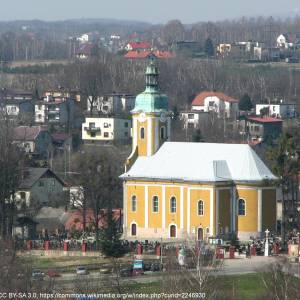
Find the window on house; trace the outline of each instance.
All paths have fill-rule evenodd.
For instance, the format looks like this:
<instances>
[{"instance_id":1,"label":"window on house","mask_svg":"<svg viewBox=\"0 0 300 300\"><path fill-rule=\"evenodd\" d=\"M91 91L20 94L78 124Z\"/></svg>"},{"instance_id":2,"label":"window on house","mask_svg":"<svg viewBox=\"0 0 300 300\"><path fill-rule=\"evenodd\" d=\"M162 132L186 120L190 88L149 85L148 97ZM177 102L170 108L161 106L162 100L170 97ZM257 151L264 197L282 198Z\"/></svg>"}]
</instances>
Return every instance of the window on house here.
<instances>
[{"instance_id":1,"label":"window on house","mask_svg":"<svg viewBox=\"0 0 300 300\"><path fill-rule=\"evenodd\" d=\"M260 128L259 126L254 126L254 131L258 132Z\"/></svg>"},{"instance_id":2,"label":"window on house","mask_svg":"<svg viewBox=\"0 0 300 300\"><path fill-rule=\"evenodd\" d=\"M165 139L165 127L161 127L160 130L160 137L161 139Z\"/></svg>"},{"instance_id":3,"label":"window on house","mask_svg":"<svg viewBox=\"0 0 300 300\"><path fill-rule=\"evenodd\" d=\"M137 208L137 199L135 195L133 195L131 199L131 208L132 212L136 212Z\"/></svg>"},{"instance_id":4,"label":"window on house","mask_svg":"<svg viewBox=\"0 0 300 300\"><path fill-rule=\"evenodd\" d=\"M107 138L109 137L109 133L108 132L104 132L104 137Z\"/></svg>"},{"instance_id":5,"label":"window on house","mask_svg":"<svg viewBox=\"0 0 300 300\"><path fill-rule=\"evenodd\" d=\"M171 197L170 202L170 212L172 213L176 213L176 198L175 197Z\"/></svg>"},{"instance_id":6,"label":"window on house","mask_svg":"<svg viewBox=\"0 0 300 300\"><path fill-rule=\"evenodd\" d=\"M154 196L152 200L153 212L158 212L159 208L159 200L157 196Z\"/></svg>"},{"instance_id":7,"label":"window on house","mask_svg":"<svg viewBox=\"0 0 300 300\"><path fill-rule=\"evenodd\" d=\"M94 132L90 132L90 136L94 138L95 136L96 138L96 133Z\"/></svg>"},{"instance_id":8,"label":"window on house","mask_svg":"<svg viewBox=\"0 0 300 300\"><path fill-rule=\"evenodd\" d=\"M128 137L128 132L124 132L125 137Z\"/></svg>"},{"instance_id":9,"label":"window on house","mask_svg":"<svg viewBox=\"0 0 300 300\"><path fill-rule=\"evenodd\" d=\"M109 127L108 123L104 123L104 128L108 128Z\"/></svg>"},{"instance_id":10,"label":"window on house","mask_svg":"<svg viewBox=\"0 0 300 300\"><path fill-rule=\"evenodd\" d=\"M203 216L204 214L204 204L202 200L199 200L198 203L197 208L198 214L199 216Z\"/></svg>"},{"instance_id":11,"label":"window on house","mask_svg":"<svg viewBox=\"0 0 300 300\"><path fill-rule=\"evenodd\" d=\"M90 122L89 125L90 128L95 128L95 122Z\"/></svg>"},{"instance_id":12,"label":"window on house","mask_svg":"<svg viewBox=\"0 0 300 300\"><path fill-rule=\"evenodd\" d=\"M128 122L125 122L124 125L125 128L128 128Z\"/></svg>"},{"instance_id":13,"label":"window on house","mask_svg":"<svg viewBox=\"0 0 300 300\"><path fill-rule=\"evenodd\" d=\"M38 183L39 186L42 187L44 186L44 183L41 179Z\"/></svg>"},{"instance_id":14,"label":"window on house","mask_svg":"<svg viewBox=\"0 0 300 300\"><path fill-rule=\"evenodd\" d=\"M140 132L140 138L143 139L145 138L145 131L144 127L141 127Z\"/></svg>"},{"instance_id":15,"label":"window on house","mask_svg":"<svg viewBox=\"0 0 300 300\"><path fill-rule=\"evenodd\" d=\"M214 107L215 106L215 102L213 101L209 101L209 107Z\"/></svg>"},{"instance_id":16,"label":"window on house","mask_svg":"<svg viewBox=\"0 0 300 300\"><path fill-rule=\"evenodd\" d=\"M188 119L194 119L194 114L188 114Z\"/></svg>"},{"instance_id":17,"label":"window on house","mask_svg":"<svg viewBox=\"0 0 300 300\"><path fill-rule=\"evenodd\" d=\"M21 200L25 200L26 198L26 193L24 192L20 192L20 198Z\"/></svg>"},{"instance_id":18,"label":"window on house","mask_svg":"<svg viewBox=\"0 0 300 300\"><path fill-rule=\"evenodd\" d=\"M244 199L239 199L238 202L238 214L241 216L245 216L246 212L246 204Z\"/></svg>"}]
</instances>

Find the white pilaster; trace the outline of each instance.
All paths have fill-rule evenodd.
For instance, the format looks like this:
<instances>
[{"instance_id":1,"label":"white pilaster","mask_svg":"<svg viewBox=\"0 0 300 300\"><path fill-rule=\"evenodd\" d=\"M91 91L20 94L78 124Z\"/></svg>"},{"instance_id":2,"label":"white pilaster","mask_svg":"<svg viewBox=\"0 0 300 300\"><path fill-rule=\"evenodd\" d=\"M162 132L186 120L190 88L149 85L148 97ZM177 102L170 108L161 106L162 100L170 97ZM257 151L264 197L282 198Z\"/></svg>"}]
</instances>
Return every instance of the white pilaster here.
<instances>
[{"instance_id":1,"label":"white pilaster","mask_svg":"<svg viewBox=\"0 0 300 300\"><path fill-rule=\"evenodd\" d=\"M137 145L138 134L137 130L138 131L137 129L138 125L138 121L136 117L134 117L133 120L133 130L132 134L133 142L133 149L135 149Z\"/></svg>"},{"instance_id":2,"label":"white pilaster","mask_svg":"<svg viewBox=\"0 0 300 300\"><path fill-rule=\"evenodd\" d=\"M166 225L166 189L164 185L162 187L162 229L165 229Z\"/></svg>"},{"instance_id":3,"label":"white pilaster","mask_svg":"<svg viewBox=\"0 0 300 300\"><path fill-rule=\"evenodd\" d=\"M231 199L232 211L231 209L232 213L231 219L232 225L232 232L235 232L236 230L236 209L237 205L236 198L236 188L234 187L232 187L231 192Z\"/></svg>"},{"instance_id":4,"label":"white pilaster","mask_svg":"<svg viewBox=\"0 0 300 300\"><path fill-rule=\"evenodd\" d=\"M184 227L184 214L183 216L184 212L184 188L182 185L180 188L180 229L183 229Z\"/></svg>"},{"instance_id":5,"label":"white pilaster","mask_svg":"<svg viewBox=\"0 0 300 300\"><path fill-rule=\"evenodd\" d=\"M212 189L210 189L210 235L213 236L214 234L214 190Z\"/></svg>"},{"instance_id":6,"label":"white pilaster","mask_svg":"<svg viewBox=\"0 0 300 300\"><path fill-rule=\"evenodd\" d=\"M159 147L159 118L155 118L155 151L157 151Z\"/></svg>"},{"instance_id":7,"label":"white pilaster","mask_svg":"<svg viewBox=\"0 0 300 300\"><path fill-rule=\"evenodd\" d=\"M187 203L187 232L189 235L190 231L190 188L188 188Z\"/></svg>"},{"instance_id":8,"label":"white pilaster","mask_svg":"<svg viewBox=\"0 0 300 300\"><path fill-rule=\"evenodd\" d=\"M145 185L145 228L148 228L148 212L149 214L148 209L149 204L148 193L148 185Z\"/></svg>"},{"instance_id":9,"label":"white pilaster","mask_svg":"<svg viewBox=\"0 0 300 300\"><path fill-rule=\"evenodd\" d=\"M153 154L152 151L152 117L148 117L147 126L147 155L150 156Z\"/></svg>"},{"instance_id":10,"label":"white pilaster","mask_svg":"<svg viewBox=\"0 0 300 300\"><path fill-rule=\"evenodd\" d=\"M258 233L262 233L262 189L260 189L262 188L258 189L257 194L258 192L258 202L257 219L257 229Z\"/></svg>"},{"instance_id":11,"label":"white pilaster","mask_svg":"<svg viewBox=\"0 0 300 300\"><path fill-rule=\"evenodd\" d=\"M127 236L127 227L128 229L127 222L127 190L126 183L124 180L123 185L123 234L125 239Z\"/></svg>"}]
</instances>

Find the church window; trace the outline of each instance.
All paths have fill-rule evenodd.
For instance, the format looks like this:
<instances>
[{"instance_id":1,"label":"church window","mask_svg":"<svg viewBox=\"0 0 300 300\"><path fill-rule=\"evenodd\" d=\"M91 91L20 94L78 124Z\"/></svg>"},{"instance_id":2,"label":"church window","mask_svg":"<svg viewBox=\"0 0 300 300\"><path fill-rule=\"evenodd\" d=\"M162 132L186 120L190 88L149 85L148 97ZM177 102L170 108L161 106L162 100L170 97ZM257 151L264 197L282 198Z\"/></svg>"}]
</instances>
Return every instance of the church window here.
<instances>
[{"instance_id":1,"label":"church window","mask_svg":"<svg viewBox=\"0 0 300 300\"><path fill-rule=\"evenodd\" d=\"M160 130L160 137L161 139L165 139L165 127L161 127Z\"/></svg>"},{"instance_id":2,"label":"church window","mask_svg":"<svg viewBox=\"0 0 300 300\"><path fill-rule=\"evenodd\" d=\"M145 138L145 128L143 127L141 127L140 132L140 138L143 139Z\"/></svg>"},{"instance_id":3,"label":"church window","mask_svg":"<svg viewBox=\"0 0 300 300\"><path fill-rule=\"evenodd\" d=\"M136 212L137 208L137 199L135 195L133 196L132 197L131 202L131 206L132 212Z\"/></svg>"},{"instance_id":4,"label":"church window","mask_svg":"<svg viewBox=\"0 0 300 300\"><path fill-rule=\"evenodd\" d=\"M176 213L176 198L174 197L173 196L170 200L170 209L171 213Z\"/></svg>"},{"instance_id":5,"label":"church window","mask_svg":"<svg viewBox=\"0 0 300 300\"><path fill-rule=\"evenodd\" d=\"M134 222L131 226L131 234L132 236L136 236L137 232L137 226Z\"/></svg>"},{"instance_id":6,"label":"church window","mask_svg":"<svg viewBox=\"0 0 300 300\"><path fill-rule=\"evenodd\" d=\"M152 201L153 203L152 202L153 206L153 212L158 212L159 208L159 200L157 196L154 196Z\"/></svg>"},{"instance_id":7,"label":"church window","mask_svg":"<svg viewBox=\"0 0 300 300\"><path fill-rule=\"evenodd\" d=\"M199 200L198 203L197 207L198 213L199 216L203 216L204 214L204 204L202 200Z\"/></svg>"},{"instance_id":8,"label":"church window","mask_svg":"<svg viewBox=\"0 0 300 300\"><path fill-rule=\"evenodd\" d=\"M244 199L239 199L238 202L238 215L243 216L247 215L246 214L246 204Z\"/></svg>"}]
</instances>

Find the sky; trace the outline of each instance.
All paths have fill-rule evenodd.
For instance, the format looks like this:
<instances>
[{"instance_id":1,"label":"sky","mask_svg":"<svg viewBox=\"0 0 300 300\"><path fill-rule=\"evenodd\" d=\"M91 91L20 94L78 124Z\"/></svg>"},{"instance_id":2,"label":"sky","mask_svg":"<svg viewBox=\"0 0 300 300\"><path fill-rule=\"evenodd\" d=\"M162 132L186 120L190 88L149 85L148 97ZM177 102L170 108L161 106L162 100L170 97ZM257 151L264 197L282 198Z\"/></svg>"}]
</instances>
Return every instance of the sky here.
<instances>
[{"instance_id":1,"label":"sky","mask_svg":"<svg viewBox=\"0 0 300 300\"><path fill-rule=\"evenodd\" d=\"M281 16L286 17L292 14L300 13L300 0L193 0L0 0L1 7L0 14L0 21L15 20L29 20L34 19L47 20L62 20L78 18L103 18L144 21L156 24L163 23L173 19L178 19L185 23L193 23L201 21L214 21L219 20L232 19L244 16Z\"/></svg>"}]
</instances>

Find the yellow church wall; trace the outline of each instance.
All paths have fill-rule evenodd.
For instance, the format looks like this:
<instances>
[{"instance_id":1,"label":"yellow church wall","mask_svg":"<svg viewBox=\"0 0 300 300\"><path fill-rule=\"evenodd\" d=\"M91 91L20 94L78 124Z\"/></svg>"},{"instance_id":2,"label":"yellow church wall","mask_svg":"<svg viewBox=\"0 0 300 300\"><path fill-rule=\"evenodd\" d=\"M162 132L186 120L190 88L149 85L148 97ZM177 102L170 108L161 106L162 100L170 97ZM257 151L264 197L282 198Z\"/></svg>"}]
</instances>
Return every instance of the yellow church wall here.
<instances>
[{"instance_id":1,"label":"yellow church wall","mask_svg":"<svg viewBox=\"0 0 300 300\"><path fill-rule=\"evenodd\" d=\"M208 190L191 190L190 203L191 203L190 208L190 223L191 229L193 226L196 230L199 227L204 227L202 228L210 227L210 191ZM201 200L204 202L204 212L203 216L199 215L198 214L198 201Z\"/></svg>"},{"instance_id":2,"label":"yellow church wall","mask_svg":"<svg viewBox=\"0 0 300 300\"><path fill-rule=\"evenodd\" d=\"M149 203L148 208L148 213L149 227L152 228L161 228L162 226L162 188L159 186L150 186L148 190L148 195ZM158 212L153 212L153 197L156 196L158 197Z\"/></svg>"},{"instance_id":3,"label":"yellow church wall","mask_svg":"<svg viewBox=\"0 0 300 300\"><path fill-rule=\"evenodd\" d=\"M178 187L167 186L166 189L165 198L166 196L166 228L168 228L171 223L175 223L176 224L178 229L179 229L180 223L180 188ZM175 197L176 199L176 213L171 213L170 206L170 201L171 197Z\"/></svg>"},{"instance_id":4,"label":"yellow church wall","mask_svg":"<svg viewBox=\"0 0 300 300\"><path fill-rule=\"evenodd\" d=\"M262 231L264 231L268 228L271 232L276 230L276 189L264 189L266 190L262 190Z\"/></svg>"},{"instance_id":5,"label":"yellow church wall","mask_svg":"<svg viewBox=\"0 0 300 300\"><path fill-rule=\"evenodd\" d=\"M146 120L145 122L139 122L138 120L137 125L137 132L138 136L137 140L138 150L138 155L141 156L146 156L147 154L147 142L148 138L147 133L148 128ZM144 139L141 139L140 131L143 126L144 128Z\"/></svg>"},{"instance_id":6,"label":"yellow church wall","mask_svg":"<svg viewBox=\"0 0 300 300\"><path fill-rule=\"evenodd\" d=\"M257 211L258 207L258 194L257 189L251 188L247 188L237 187L237 202L239 198L244 199L246 203L246 215L244 216L237 216L237 231L253 232L257 232L258 220L257 221L258 215ZM238 204L237 207L238 209Z\"/></svg>"},{"instance_id":7,"label":"yellow church wall","mask_svg":"<svg viewBox=\"0 0 300 300\"><path fill-rule=\"evenodd\" d=\"M226 230L231 231L230 224L231 226L231 203L230 205L231 199L231 194L229 189L225 189L223 190L219 190L219 227L223 229L223 233L227 233Z\"/></svg>"},{"instance_id":8,"label":"yellow church wall","mask_svg":"<svg viewBox=\"0 0 300 300\"><path fill-rule=\"evenodd\" d=\"M136 222L138 227L144 227L145 223L145 202L144 200L145 190L143 186L133 186L129 185L131 186L127 186L127 221L128 227L132 222ZM132 211L131 203L131 199L134 194L137 198L137 206L136 213Z\"/></svg>"}]
</instances>

